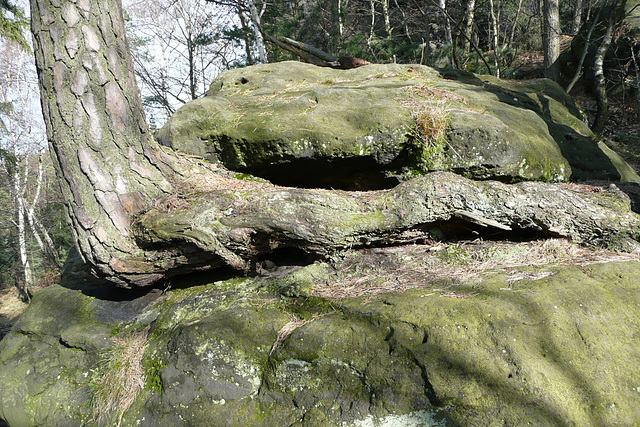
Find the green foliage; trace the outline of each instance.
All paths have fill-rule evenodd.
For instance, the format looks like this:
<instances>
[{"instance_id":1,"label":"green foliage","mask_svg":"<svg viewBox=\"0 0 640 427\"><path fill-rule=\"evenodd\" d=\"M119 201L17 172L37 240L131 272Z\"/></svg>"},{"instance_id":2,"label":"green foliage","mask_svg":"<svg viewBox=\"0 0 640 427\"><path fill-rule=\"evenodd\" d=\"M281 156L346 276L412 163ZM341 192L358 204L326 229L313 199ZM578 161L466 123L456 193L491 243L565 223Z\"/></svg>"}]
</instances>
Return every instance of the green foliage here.
<instances>
[{"instance_id":1,"label":"green foliage","mask_svg":"<svg viewBox=\"0 0 640 427\"><path fill-rule=\"evenodd\" d=\"M161 369L165 368L168 365L157 358L151 358L143 361L143 365L145 372L145 389L155 392L161 393L163 390L163 383L160 374Z\"/></svg>"}]
</instances>

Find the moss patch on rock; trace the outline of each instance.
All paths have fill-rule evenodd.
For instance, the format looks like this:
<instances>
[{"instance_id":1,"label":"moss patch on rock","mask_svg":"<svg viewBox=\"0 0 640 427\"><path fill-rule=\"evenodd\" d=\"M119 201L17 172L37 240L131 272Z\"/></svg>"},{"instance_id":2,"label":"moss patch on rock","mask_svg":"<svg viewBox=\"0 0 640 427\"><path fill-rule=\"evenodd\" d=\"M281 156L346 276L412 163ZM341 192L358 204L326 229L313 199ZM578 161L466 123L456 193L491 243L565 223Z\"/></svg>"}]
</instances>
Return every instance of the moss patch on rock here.
<instances>
[{"instance_id":1,"label":"moss patch on rock","mask_svg":"<svg viewBox=\"0 0 640 427\"><path fill-rule=\"evenodd\" d=\"M497 420L512 425L631 425L640 418L640 375L632 368L640 357L638 276L640 263L634 256L581 248L561 240L534 243L419 245L352 251L333 261L300 268L274 266L262 276L205 282L201 276L196 287L149 293L124 302L93 295L91 281L48 288L37 293L30 307L0 346L0 414L12 425L63 425L67 422L105 424L109 418L97 422L91 408L95 396L94 371L104 353L135 332L145 331L145 351L139 355L145 381L132 404L122 414L122 424L148 426L186 423L196 425L272 425L284 423L304 425L373 425L410 420L438 425L491 425Z\"/></svg>"},{"instance_id":2,"label":"moss patch on rock","mask_svg":"<svg viewBox=\"0 0 640 427\"><path fill-rule=\"evenodd\" d=\"M570 97L556 84L548 80L518 83L451 70L439 70L417 65L371 65L350 70L336 70L295 62L283 62L227 71L217 78L204 98L190 102L177 111L157 135L160 141L179 150L222 163L230 169L259 176L283 185L353 189L388 188L409 177L436 170L452 170L477 179L565 181L569 179L637 179L615 161L610 160L610 152L601 147L580 117L580 113Z\"/></svg>"}]
</instances>

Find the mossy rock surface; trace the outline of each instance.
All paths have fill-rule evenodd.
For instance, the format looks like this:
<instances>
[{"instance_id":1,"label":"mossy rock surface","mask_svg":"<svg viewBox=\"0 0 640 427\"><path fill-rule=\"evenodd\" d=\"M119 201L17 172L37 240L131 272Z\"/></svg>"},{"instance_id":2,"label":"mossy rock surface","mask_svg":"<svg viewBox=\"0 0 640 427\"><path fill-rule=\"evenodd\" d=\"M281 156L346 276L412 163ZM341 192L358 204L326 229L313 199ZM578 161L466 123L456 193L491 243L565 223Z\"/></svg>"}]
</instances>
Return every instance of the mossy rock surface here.
<instances>
[{"instance_id":1,"label":"mossy rock surface","mask_svg":"<svg viewBox=\"0 0 640 427\"><path fill-rule=\"evenodd\" d=\"M396 281L412 260L424 255L410 250L387 252L367 263L363 255L335 265L317 264L267 277L221 280L189 288L150 293L126 300L97 295L89 284L53 286L37 293L31 306L0 344L0 416L14 426L43 425L108 425L119 420L115 412L98 422L91 410L96 372L111 345L131 332L146 333L146 346L141 358L144 385L131 406L122 413L122 425L291 425L314 426L353 425L636 425L640 420L640 372L635 367L640 356L640 295L638 285L640 262L626 261L560 266L515 267L485 273L466 280L437 280L415 288L337 299L318 296L323 285L345 290L350 282L365 290ZM454 262L465 265L478 255L453 246L438 255L444 268ZM496 260L522 256L527 250L517 246L507 251L498 248L487 250Z\"/></svg>"},{"instance_id":2,"label":"mossy rock surface","mask_svg":"<svg viewBox=\"0 0 640 427\"><path fill-rule=\"evenodd\" d=\"M388 188L409 177L435 170L452 170L474 179L565 181L569 179L590 179L635 180L638 176L621 170L598 145L572 100L559 86L548 80L518 83L451 70L440 70L418 65L371 65L350 70L335 70L297 62L283 62L227 71L214 80L206 96L187 104L177 111L157 135L160 141L181 151L201 156L232 169L266 178L283 185L353 189Z\"/></svg>"}]
</instances>

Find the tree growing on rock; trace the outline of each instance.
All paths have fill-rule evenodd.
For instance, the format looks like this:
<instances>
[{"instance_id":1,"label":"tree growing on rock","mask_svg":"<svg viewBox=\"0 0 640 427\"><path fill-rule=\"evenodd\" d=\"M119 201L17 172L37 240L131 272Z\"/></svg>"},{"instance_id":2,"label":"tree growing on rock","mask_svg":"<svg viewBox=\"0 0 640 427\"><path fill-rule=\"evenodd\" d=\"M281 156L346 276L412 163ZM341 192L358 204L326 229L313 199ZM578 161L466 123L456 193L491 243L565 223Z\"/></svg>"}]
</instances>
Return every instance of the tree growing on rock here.
<instances>
[{"instance_id":1,"label":"tree growing on rock","mask_svg":"<svg viewBox=\"0 0 640 427\"><path fill-rule=\"evenodd\" d=\"M640 237L638 216L609 196L573 191L542 183L505 184L473 181L451 173L439 172L410 180L392 189L356 194L326 190L306 190L274 186L263 182L243 181L219 165L213 165L160 148L147 129L128 47L119 0L79 0L71 1L31 0L32 27L43 109L50 144L78 250L95 274L124 287L152 285L176 274L225 266L248 272L253 261L278 248L294 248L323 257L346 247L407 242L408 230L423 230L443 221L461 220L505 230L531 229L584 242L633 246Z\"/></svg>"}]
</instances>

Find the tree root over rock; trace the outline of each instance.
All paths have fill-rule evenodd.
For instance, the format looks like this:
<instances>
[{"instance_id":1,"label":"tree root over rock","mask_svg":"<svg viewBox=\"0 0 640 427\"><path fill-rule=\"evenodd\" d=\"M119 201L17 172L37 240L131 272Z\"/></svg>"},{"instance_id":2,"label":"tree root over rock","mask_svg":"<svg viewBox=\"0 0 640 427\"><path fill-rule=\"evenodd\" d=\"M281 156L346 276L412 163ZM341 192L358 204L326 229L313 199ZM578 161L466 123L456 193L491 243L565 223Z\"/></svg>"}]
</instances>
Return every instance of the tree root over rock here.
<instances>
[{"instance_id":1,"label":"tree root over rock","mask_svg":"<svg viewBox=\"0 0 640 427\"><path fill-rule=\"evenodd\" d=\"M260 182L253 185L243 180L229 180L224 188L211 191L192 192L183 206L173 211L164 206L149 211L139 217L133 227L139 247L147 249L143 259L120 260L120 271L135 285L146 285L165 277L190 271L228 266L238 270L249 270L251 262L278 249L293 248L321 256L327 256L345 248L406 243L416 239L432 236L442 225L456 221L476 224L490 231L508 231L516 236L527 230L536 231L549 236L570 238L573 242L630 251L640 247L639 216L633 212L630 198L613 184L606 188L576 184L553 184L534 182L508 184L492 181L474 181L449 172L435 172L403 183L390 190L355 192L277 187Z\"/></svg>"}]
</instances>

